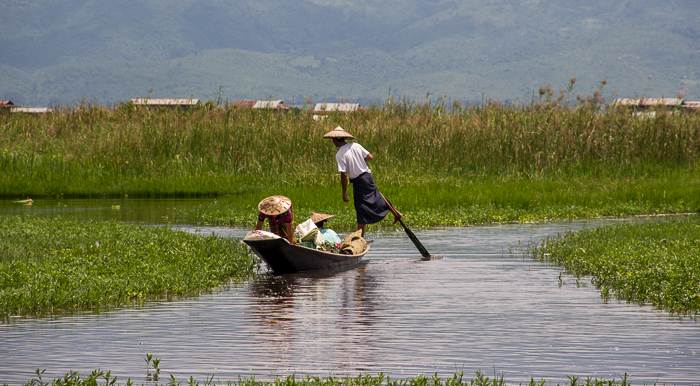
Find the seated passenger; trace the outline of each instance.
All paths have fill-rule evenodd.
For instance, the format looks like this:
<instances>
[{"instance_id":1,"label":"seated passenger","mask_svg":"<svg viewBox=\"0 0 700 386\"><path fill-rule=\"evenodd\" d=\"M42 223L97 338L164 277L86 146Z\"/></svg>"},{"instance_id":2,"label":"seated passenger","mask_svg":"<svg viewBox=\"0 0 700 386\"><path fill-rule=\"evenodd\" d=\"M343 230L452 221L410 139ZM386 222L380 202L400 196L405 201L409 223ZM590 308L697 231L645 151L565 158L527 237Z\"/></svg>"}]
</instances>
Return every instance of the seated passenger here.
<instances>
[{"instance_id":1,"label":"seated passenger","mask_svg":"<svg viewBox=\"0 0 700 386\"><path fill-rule=\"evenodd\" d=\"M312 213L311 219L315 224L319 231L323 236L325 241L334 244L339 244L342 242L336 232L331 229L325 227L325 222L335 216L326 214Z\"/></svg>"},{"instance_id":2,"label":"seated passenger","mask_svg":"<svg viewBox=\"0 0 700 386\"><path fill-rule=\"evenodd\" d=\"M265 219L267 219L270 227L270 231L294 244L293 221L294 217L292 203L290 199L281 195L275 195L267 198L261 201L258 206L259 212L256 230L261 230L263 226Z\"/></svg>"}]
</instances>

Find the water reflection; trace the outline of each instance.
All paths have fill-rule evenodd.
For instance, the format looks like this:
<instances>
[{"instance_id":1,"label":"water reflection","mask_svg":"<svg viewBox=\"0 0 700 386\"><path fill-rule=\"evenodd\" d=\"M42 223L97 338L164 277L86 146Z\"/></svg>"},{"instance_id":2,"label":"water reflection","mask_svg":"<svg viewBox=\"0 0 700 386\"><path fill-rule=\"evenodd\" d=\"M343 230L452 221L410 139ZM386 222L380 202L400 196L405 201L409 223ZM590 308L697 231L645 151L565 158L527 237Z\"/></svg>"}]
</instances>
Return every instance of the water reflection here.
<instances>
[{"instance_id":1,"label":"water reflection","mask_svg":"<svg viewBox=\"0 0 700 386\"><path fill-rule=\"evenodd\" d=\"M173 221L176 211L196 207L215 199L166 198L162 199L141 199L119 198L93 199L47 199L35 199L31 205L18 203L13 200L0 200L0 215L28 215L55 216L91 220L109 220L150 224L166 224Z\"/></svg>"},{"instance_id":2,"label":"water reflection","mask_svg":"<svg viewBox=\"0 0 700 386\"><path fill-rule=\"evenodd\" d=\"M367 261L356 267L318 273L306 273L286 275L264 275L251 283L249 295L254 306L249 313L258 320L259 331L256 338L260 343L264 356L277 358L280 368L293 368L294 359L299 356L296 347L301 346L304 350L319 351L327 355L325 360L336 365L328 370L336 369L358 371L367 371L356 363L372 363L371 350L366 350L372 337L368 332L372 330L375 317L375 307L372 275L366 271ZM328 308L334 308L334 312L329 315ZM328 350L325 346L332 346L334 350Z\"/></svg>"},{"instance_id":3,"label":"water reflection","mask_svg":"<svg viewBox=\"0 0 700 386\"><path fill-rule=\"evenodd\" d=\"M251 315L258 319L259 328L256 335L256 339L261 345L261 354L265 356L270 355L276 355L279 359L282 366L288 366L290 358L293 354L293 347L292 342L294 335L294 298L295 288L297 284L281 276L269 276L268 279L260 282L252 288L252 300L257 307L251 308Z\"/></svg>"}]
</instances>

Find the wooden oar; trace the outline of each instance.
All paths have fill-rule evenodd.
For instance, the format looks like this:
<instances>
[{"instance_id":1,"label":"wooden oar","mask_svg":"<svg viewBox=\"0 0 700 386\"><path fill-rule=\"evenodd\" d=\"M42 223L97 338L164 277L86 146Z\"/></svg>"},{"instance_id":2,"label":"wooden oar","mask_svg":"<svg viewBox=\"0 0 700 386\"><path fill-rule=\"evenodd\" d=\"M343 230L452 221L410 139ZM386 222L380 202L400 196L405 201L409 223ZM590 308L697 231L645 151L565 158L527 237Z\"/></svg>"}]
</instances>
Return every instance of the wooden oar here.
<instances>
[{"instance_id":1,"label":"wooden oar","mask_svg":"<svg viewBox=\"0 0 700 386\"><path fill-rule=\"evenodd\" d=\"M429 260L433 257L422 244L415 235L404 223L401 218L397 218L398 221L402 226L409 238L420 252L424 260ZM395 216L398 212L394 206L382 195L382 196L392 212Z\"/></svg>"}]
</instances>

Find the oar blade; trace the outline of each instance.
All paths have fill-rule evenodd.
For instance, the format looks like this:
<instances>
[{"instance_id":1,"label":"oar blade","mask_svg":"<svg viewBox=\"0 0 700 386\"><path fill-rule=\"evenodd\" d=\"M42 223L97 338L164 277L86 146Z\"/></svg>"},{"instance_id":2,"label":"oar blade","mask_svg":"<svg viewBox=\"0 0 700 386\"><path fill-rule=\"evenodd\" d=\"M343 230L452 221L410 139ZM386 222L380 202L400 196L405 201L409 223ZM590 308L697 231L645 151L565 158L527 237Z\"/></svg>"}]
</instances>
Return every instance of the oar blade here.
<instances>
[{"instance_id":1,"label":"oar blade","mask_svg":"<svg viewBox=\"0 0 700 386\"><path fill-rule=\"evenodd\" d=\"M408 227L403 222L399 216L397 219L402 226L409 238L420 252L424 260L430 260L432 256ZM396 216L398 212L392 204L382 195L387 205L394 214Z\"/></svg>"},{"instance_id":2,"label":"oar blade","mask_svg":"<svg viewBox=\"0 0 700 386\"><path fill-rule=\"evenodd\" d=\"M419 251L424 259L430 259L431 255L418 239L412 231L404 224L402 220L398 219L404 229L409 238L413 243Z\"/></svg>"}]
</instances>

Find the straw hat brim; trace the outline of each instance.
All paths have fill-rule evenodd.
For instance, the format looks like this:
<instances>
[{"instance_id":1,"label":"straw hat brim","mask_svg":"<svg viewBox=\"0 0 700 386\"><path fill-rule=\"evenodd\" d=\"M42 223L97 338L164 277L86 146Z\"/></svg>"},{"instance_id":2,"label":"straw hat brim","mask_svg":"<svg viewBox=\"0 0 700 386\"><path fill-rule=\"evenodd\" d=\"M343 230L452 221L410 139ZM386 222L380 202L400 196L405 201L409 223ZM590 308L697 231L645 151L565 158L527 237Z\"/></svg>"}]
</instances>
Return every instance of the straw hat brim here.
<instances>
[{"instance_id":1,"label":"straw hat brim","mask_svg":"<svg viewBox=\"0 0 700 386\"><path fill-rule=\"evenodd\" d=\"M321 222L322 221L327 220L334 217L334 215L325 214L321 214L317 213L314 212L311 216L310 219L315 223Z\"/></svg>"},{"instance_id":2,"label":"straw hat brim","mask_svg":"<svg viewBox=\"0 0 700 386\"><path fill-rule=\"evenodd\" d=\"M323 138L329 138L346 139L350 139L354 140L356 138L342 128L342 127L338 126L333 130L323 135Z\"/></svg>"},{"instance_id":3,"label":"straw hat brim","mask_svg":"<svg viewBox=\"0 0 700 386\"><path fill-rule=\"evenodd\" d=\"M259 211L266 215L272 216L276 216L281 214L285 212L291 208L292 204L291 200L285 196L279 195L275 195L266 198L259 203L258 207Z\"/></svg>"}]
</instances>

